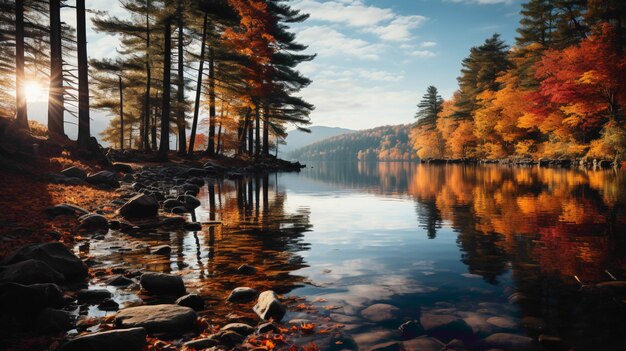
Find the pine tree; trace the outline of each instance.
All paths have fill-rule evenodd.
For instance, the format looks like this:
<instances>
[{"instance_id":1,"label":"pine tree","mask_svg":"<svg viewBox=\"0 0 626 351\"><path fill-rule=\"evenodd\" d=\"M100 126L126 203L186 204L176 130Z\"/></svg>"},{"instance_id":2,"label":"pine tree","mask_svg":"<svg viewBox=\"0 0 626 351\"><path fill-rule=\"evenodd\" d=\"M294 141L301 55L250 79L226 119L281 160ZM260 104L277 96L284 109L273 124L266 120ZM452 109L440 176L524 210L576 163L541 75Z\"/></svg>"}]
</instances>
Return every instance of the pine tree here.
<instances>
[{"instance_id":1,"label":"pine tree","mask_svg":"<svg viewBox=\"0 0 626 351\"><path fill-rule=\"evenodd\" d=\"M88 69L86 28L85 11L85 0L76 0L77 22L77 37L78 59L78 108L78 142L83 146L88 145L91 137L90 132L90 115Z\"/></svg>"},{"instance_id":2,"label":"pine tree","mask_svg":"<svg viewBox=\"0 0 626 351\"><path fill-rule=\"evenodd\" d=\"M418 120L416 126L431 130L436 128L437 116L442 111L443 99L439 94L437 88L433 86L429 86L418 105L418 111L415 116Z\"/></svg>"},{"instance_id":3,"label":"pine tree","mask_svg":"<svg viewBox=\"0 0 626 351\"><path fill-rule=\"evenodd\" d=\"M64 128L64 85L63 81L62 36L61 7L61 0L49 0L50 34L50 81L48 105L48 129L50 134L65 135Z\"/></svg>"}]
</instances>

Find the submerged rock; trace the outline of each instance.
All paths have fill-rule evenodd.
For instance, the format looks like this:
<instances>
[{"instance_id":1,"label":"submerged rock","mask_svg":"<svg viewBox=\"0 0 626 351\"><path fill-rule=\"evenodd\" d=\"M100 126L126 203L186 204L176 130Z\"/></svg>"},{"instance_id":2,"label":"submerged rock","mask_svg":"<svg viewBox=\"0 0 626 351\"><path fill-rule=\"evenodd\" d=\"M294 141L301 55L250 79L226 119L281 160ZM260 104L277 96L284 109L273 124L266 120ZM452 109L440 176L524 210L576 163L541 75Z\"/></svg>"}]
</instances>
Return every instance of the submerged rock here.
<instances>
[{"instance_id":1,"label":"submerged rock","mask_svg":"<svg viewBox=\"0 0 626 351\"><path fill-rule=\"evenodd\" d=\"M87 267L80 258L75 255L63 244L59 242L46 243L30 245L22 248L6 259L6 264L12 264L31 259L42 261L56 271L62 274L66 280L70 281L82 279L86 277L88 272Z\"/></svg>"},{"instance_id":2,"label":"submerged rock","mask_svg":"<svg viewBox=\"0 0 626 351\"><path fill-rule=\"evenodd\" d=\"M394 306L387 304L375 304L368 307L361 312L364 318L374 322L381 322L386 321L393 320L398 318L400 313L400 309Z\"/></svg>"},{"instance_id":3,"label":"submerged rock","mask_svg":"<svg viewBox=\"0 0 626 351\"><path fill-rule=\"evenodd\" d=\"M511 350L519 351L532 350L536 348L536 346L532 338L515 334L503 333L497 333L489 336L488 337L477 342L475 346L482 349L499 349L507 351Z\"/></svg>"},{"instance_id":4,"label":"submerged rock","mask_svg":"<svg viewBox=\"0 0 626 351\"><path fill-rule=\"evenodd\" d=\"M186 289L183 280L180 276L160 273L144 273L140 278L140 286L150 294L161 295L167 295L180 296L186 294Z\"/></svg>"},{"instance_id":5,"label":"submerged rock","mask_svg":"<svg viewBox=\"0 0 626 351\"><path fill-rule=\"evenodd\" d=\"M152 196L144 194L140 194L133 197L120 208L119 212L123 217L128 218L143 218L156 217L158 213L159 208L159 204L157 200Z\"/></svg>"},{"instance_id":6,"label":"submerged rock","mask_svg":"<svg viewBox=\"0 0 626 351\"><path fill-rule=\"evenodd\" d=\"M442 343L438 340L425 336L420 337L403 342L404 349L408 351L436 351L445 350L446 345Z\"/></svg>"},{"instance_id":7,"label":"submerged rock","mask_svg":"<svg viewBox=\"0 0 626 351\"><path fill-rule=\"evenodd\" d=\"M425 314L420 318L420 322L427 334L443 341L449 341L456 338L463 340L467 339L472 336L473 331L471 327L462 319L458 317L450 315L429 314Z\"/></svg>"},{"instance_id":8,"label":"submerged rock","mask_svg":"<svg viewBox=\"0 0 626 351\"><path fill-rule=\"evenodd\" d=\"M143 351L147 344L146 338L147 334L145 328L133 328L124 330L114 330L96 333L80 336L62 345L57 351L109 351L113 350L118 351Z\"/></svg>"},{"instance_id":9,"label":"submerged rock","mask_svg":"<svg viewBox=\"0 0 626 351\"><path fill-rule=\"evenodd\" d=\"M271 291L266 291L260 294L258 298L257 303L253 308L254 311L261 319L266 320L272 319L275 321L279 321L283 318L286 313L286 309L279 300L275 292L270 290Z\"/></svg>"},{"instance_id":10,"label":"submerged rock","mask_svg":"<svg viewBox=\"0 0 626 351\"><path fill-rule=\"evenodd\" d=\"M412 320L404 323L398 328L401 334L402 338L407 340L410 339L415 338L424 334L424 330L420 322L416 320Z\"/></svg>"},{"instance_id":11,"label":"submerged rock","mask_svg":"<svg viewBox=\"0 0 626 351\"><path fill-rule=\"evenodd\" d=\"M150 333L175 333L192 331L195 327L197 316L195 311L188 307L181 306L170 304L164 304L160 305L131 307L124 309L118 312L115 318L116 327L125 328L140 327L144 328Z\"/></svg>"}]
</instances>

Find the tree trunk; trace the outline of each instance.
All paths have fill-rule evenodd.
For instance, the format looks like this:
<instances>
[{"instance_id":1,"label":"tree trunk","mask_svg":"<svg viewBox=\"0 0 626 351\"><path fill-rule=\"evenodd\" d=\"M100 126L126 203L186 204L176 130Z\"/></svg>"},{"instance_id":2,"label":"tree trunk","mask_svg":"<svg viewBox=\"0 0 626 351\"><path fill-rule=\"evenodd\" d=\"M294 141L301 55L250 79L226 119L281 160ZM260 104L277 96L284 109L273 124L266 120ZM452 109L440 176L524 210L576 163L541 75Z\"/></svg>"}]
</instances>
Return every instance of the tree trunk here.
<instances>
[{"instance_id":1,"label":"tree trunk","mask_svg":"<svg viewBox=\"0 0 626 351\"><path fill-rule=\"evenodd\" d=\"M48 128L50 135L54 134L64 136L64 99L63 76L62 49L60 7L60 0L49 0L50 34L50 82L48 108Z\"/></svg>"},{"instance_id":2,"label":"tree trunk","mask_svg":"<svg viewBox=\"0 0 626 351\"><path fill-rule=\"evenodd\" d=\"M16 123L21 128L28 128L27 102L25 89L24 88L25 75L24 44L24 0L16 0L15 9L16 23L15 23L16 55Z\"/></svg>"},{"instance_id":3,"label":"tree trunk","mask_svg":"<svg viewBox=\"0 0 626 351\"><path fill-rule=\"evenodd\" d=\"M263 106L263 115L264 119L263 124L263 155L265 156L269 156L269 122L270 124L269 107L267 101L266 101Z\"/></svg>"},{"instance_id":4,"label":"tree trunk","mask_svg":"<svg viewBox=\"0 0 626 351\"><path fill-rule=\"evenodd\" d=\"M248 131L247 129L248 135L248 154L249 156L253 156L254 150L254 140L253 136L254 130L254 126L253 122L252 117L249 113L248 116Z\"/></svg>"},{"instance_id":5,"label":"tree trunk","mask_svg":"<svg viewBox=\"0 0 626 351\"><path fill-rule=\"evenodd\" d=\"M77 39L78 73L78 100L78 141L81 146L85 146L89 144L90 136L90 112L88 72L87 44L86 31L85 8L85 0L76 0L77 22Z\"/></svg>"},{"instance_id":6,"label":"tree trunk","mask_svg":"<svg viewBox=\"0 0 626 351\"><path fill-rule=\"evenodd\" d=\"M186 144L186 138L185 101L184 63L184 22L182 4L182 0L178 0L178 14L177 18L178 26L178 77L177 106L178 143L178 153L182 155L186 154L187 145Z\"/></svg>"},{"instance_id":7,"label":"tree trunk","mask_svg":"<svg viewBox=\"0 0 626 351\"><path fill-rule=\"evenodd\" d=\"M118 78L119 99L120 103L120 150L124 150L124 114L123 105L124 107L123 100L123 84L121 75L119 75Z\"/></svg>"},{"instance_id":8,"label":"tree trunk","mask_svg":"<svg viewBox=\"0 0 626 351\"><path fill-rule=\"evenodd\" d=\"M171 75L171 19L166 19L164 35L163 76L162 109L161 112L161 128L160 143L157 158L162 161L168 160L169 144L170 120L169 116L170 112Z\"/></svg>"},{"instance_id":9,"label":"tree trunk","mask_svg":"<svg viewBox=\"0 0 626 351\"><path fill-rule=\"evenodd\" d=\"M146 5L146 76L146 85L144 113L142 143L144 150L149 150L151 149L149 140L150 126L152 120L151 115L151 76L150 53L151 40L150 37L151 33L150 26L150 16L149 18L151 4L151 0L147 0ZM153 149L156 149L156 143L153 143ZM154 129L154 134L156 137L156 129Z\"/></svg>"},{"instance_id":10,"label":"tree trunk","mask_svg":"<svg viewBox=\"0 0 626 351\"><path fill-rule=\"evenodd\" d=\"M208 22L208 12L205 12L204 16L203 27L202 42L201 40L200 60L199 65L196 92L194 107L194 112L191 131L190 138L188 154L190 156L194 155L193 154L195 143L200 106L202 87L203 73L206 42Z\"/></svg>"},{"instance_id":11,"label":"tree trunk","mask_svg":"<svg viewBox=\"0 0 626 351\"><path fill-rule=\"evenodd\" d=\"M216 101L215 84L215 73L214 50L212 46L209 49L209 137L207 153L212 157L215 153L215 128L216 110L216 106L215 99Z\"/></svg>"},{"instance_id":12,"label":"tree trunk","mask_svg":"<svg viewBox=\"0 0 626 351\"><path fill-rule=\"evenodd\" d=\"M222 122L220 119L219 126L217 133L217 139L216 150L216 154L222 154L222 142L221 138L222 132Z\"/></svg>"},{"instance_id":13,"label":"tree trunk","mask_svg":"<svg viewBox=\"0 0 626 351\"><path fill-rule=\"evenodd\" d=\"M259 157L261 152L261 148L260 117L260 107L258 103L257 103L255 107L255 156Z\"/></svg>"}]
</instances>

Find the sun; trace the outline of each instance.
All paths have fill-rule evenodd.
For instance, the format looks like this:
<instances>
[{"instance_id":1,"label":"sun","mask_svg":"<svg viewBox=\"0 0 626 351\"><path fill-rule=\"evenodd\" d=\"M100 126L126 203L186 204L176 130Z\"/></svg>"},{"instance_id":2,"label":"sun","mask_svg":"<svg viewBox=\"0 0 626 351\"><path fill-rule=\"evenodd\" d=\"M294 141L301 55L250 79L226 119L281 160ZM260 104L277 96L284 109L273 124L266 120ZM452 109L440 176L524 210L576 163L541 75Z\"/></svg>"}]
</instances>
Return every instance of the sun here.
<instances>
[{"instance_id":1,"label":"sun","mask_svg":"<svg viewBox=\"0 0 626 351\"><path fill-rule=\"evenodd\" d=\"M35 81L27 81L24 87L24 91L29 102L34 102L43 101L47 100L48 90L41 82Z\"/></svg>"}]
</instances>

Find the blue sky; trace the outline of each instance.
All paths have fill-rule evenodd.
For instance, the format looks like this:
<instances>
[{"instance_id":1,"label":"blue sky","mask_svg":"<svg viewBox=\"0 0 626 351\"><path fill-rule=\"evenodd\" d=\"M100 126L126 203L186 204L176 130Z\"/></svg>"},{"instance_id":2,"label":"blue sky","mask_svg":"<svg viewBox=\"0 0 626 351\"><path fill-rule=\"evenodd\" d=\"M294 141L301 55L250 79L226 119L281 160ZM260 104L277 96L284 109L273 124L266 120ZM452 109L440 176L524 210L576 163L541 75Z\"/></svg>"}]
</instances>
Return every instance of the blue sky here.
<instances>
[{"instance_id":1,"label":"blue sky","mask_svg":"<svg viewBox=\"0 0 626 351\"><path fill-rule=\"evenodd\" d=\"M299 41L310 46L309 52L319 54L315 60L301 65L300 70L313 80L313 84L301 92L302 96L317 107L311 116L313 124L358 129L364 129L384 125L413 122L417 103L429 84L438 87L444 98L450 97L456 88L456 78L459 73L462 59L467 56L470 48L480 44L497 31L509 44L513 43L523 0L292 0L292 6L310 14L310 19L294 28ZM90 58L114 57L118 39L91 31L88 18L88 45ZM124 17L124 12L116 1L97 1L90 4L97 10L108 10L113 15ZM103 112L94 112L92 116L93 135L97 135L106 126L110 116ZM45 123L45 103L30 100L31 117ZM63 20L71 24L75 23L74 9L65 9L62 15ZM66 128L71 138L75 136L75 126L67 123ZM73 117L67 115L66 119L72 121Z\"/></svg>"}]
</instances>

